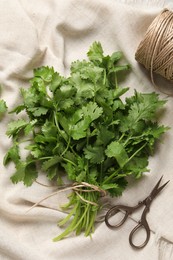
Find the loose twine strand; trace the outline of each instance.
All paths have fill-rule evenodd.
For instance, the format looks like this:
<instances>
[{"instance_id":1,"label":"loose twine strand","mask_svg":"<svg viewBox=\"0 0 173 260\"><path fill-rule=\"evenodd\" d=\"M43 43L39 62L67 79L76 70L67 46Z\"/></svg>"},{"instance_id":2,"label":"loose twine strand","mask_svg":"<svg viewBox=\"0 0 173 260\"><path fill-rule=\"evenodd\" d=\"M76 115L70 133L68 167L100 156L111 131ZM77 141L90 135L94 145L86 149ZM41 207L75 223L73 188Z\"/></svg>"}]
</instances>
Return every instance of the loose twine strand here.
<instances>
[{"instance_id":1,"label":"loose twine strand","mask_svg":"<svg viewBox=\"0 0 173 260\"><path fill-rule=\"evenodd\" d=\"M88 203L95 206L98 206L98 204L92 201L87 200L79 193L82 192L99 192L102 196L106 196L106 191L95 185L87 183L88 182L81 182L80 184L76 183L75 183L72 185L68 185L64 188L59 190L59 189L45 197L39 201L35 203L32 207L31 207L25 212L27 213L31 210L37 206L41 203L49 198L54 196L61 192L64 192L69 190L73 190L76 194L83 202ZM46 187L50 187L50 186L43 184L39 182L36 182L36 183Z\"/></svg>"},{"instance_id":2,"label":"loose twine strand","mask_svg":"<svg viewBox=\"0 0 173 260\"><path fill-rule=\"evenodd\" d=\"M148 70L150 71L151 80L154 86L154 79L153 74L154 72L158 74L171 81L173 81L173 12L165 8L154 20L149 27L145 34L144 38L139 45L135 54L135 59L140 63Z\"/></svg>"}]
</instances>

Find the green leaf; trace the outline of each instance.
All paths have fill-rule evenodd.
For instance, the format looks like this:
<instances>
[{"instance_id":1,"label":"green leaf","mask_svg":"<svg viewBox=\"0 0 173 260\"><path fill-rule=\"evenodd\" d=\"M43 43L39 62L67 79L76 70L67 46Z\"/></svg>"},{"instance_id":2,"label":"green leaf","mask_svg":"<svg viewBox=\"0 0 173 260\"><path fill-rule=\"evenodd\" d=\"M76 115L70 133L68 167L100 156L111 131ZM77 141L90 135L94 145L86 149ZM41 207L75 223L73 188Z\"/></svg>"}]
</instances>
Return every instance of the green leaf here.
<instances>
[{"instance_id":1,"label":"green leaf","mask_svg":"<svg viewBox=\"0 0 173 260\"><path fill-rule=\"evenodd\" d=\"M34 162L32 163L29 162L26 166L25 171L25 175L23 181L26 186L31 186L38 176L38 172L37 172L35 163Z\"/></svg>"},{"instance_id":2,"label":"green leaf","mask_svg":"<svg viewBox=\"0 0 173 260\"><path fill-rule=\"evenodd\" d=\"M102 146L94 146L88 145L84 150L85 158L89 160L90 160L91 163L98 164L102 162L103 162L104 158L104 151Z\"/></svg>"},{"instance_id":3,"label":"green leaf","mask_svg":"<svg viewBox=\"0 0 173 260\"><path fill-rule=\"evenodd\" d=\"M23 181L26 186L31 186L34 180L37 178L38 174L36 170L36 167L34 162L28 161L29 162L20 161L16 166L16 172L11 176L11 180L13 183L17 183L21 181Z\"/></svg>"},{"instance_id":4,"label":"green leaf","mask_svg":"<svg viewBox=\"0 0 173 260\"><path fill-rule=\"evenodd\" d=\"M68 125L68 119L69 120L69 127L69 129L71 124L72 126L76 124L78 122L83 118L83 113L82 109L76 109L74 113L69 117L71 118L66 119L65 123Z\"/></svg>"},{"instance_id":5,"label":"green leaf","mask_svg":"<svg viewBox=\"0 0 173 260\"><path fill-rule=\"evenodd\" d=\"M67 159L69 161L73 164L78 164L78 167L81 169L83 169L84 166L83 161L81 157L76 157L76 156L73 152L69 151L67 151L63 156L63 158ZM81 165L81 160L82 162L82 168ZM80 159L80 163L79 161Z\"/></svg>"},{"instance_id":6,"label":"green leaf","mask_svg":"<svg viewBox=\"0 0 173 260\"><path fill-rule=\"evenodd\" d=\"M160 107L161 108L164 105L166 101L162 100L159 100L158 94L154 93L144 93L144 94L136 92L135 90L135 94L133 97L129 98L126 99L127 104L131 105L130 106L129 116L128 116L130 120L134 120L131 122L135 123L140 120L152 120L156 115L156 113Z\"/></svg>"},{"instance_id":7,"label":"green leaf","mask_svg":"<svg viewBox=\"0 0 173 260\"><path fill-rule=\"evenodd\" d=\"M57 89L58 88L61 86L64 80L65 79L61 76L60 75L60 74L56 72L52 75L52 79L50 83L49 88L51 92L55 92Z\"/></svg>"},{"instance_id":8,"label":"green leaf","mask_svg":"<svg viewBox=\"0 0 173 260\"><path fill-rule=\"evenodd\" d=\"M38 107L28 108L28 111L32 113L34 115L32 116L39 117L43 115L46 115L48 111L48 109L44 107L40 107L42 106Z\"/></svg>"},{"instance_id":9,"label":"green leaf","mask_svg":"<svg viewBox=\"0 0 173 260\"><path fill-rule=\"evenodd\" d=\"M76 177L76 181L80 183L81 182L86 180L86 171L81 171Z\"/></svg>"},{"instance_id":10,"label":"green leaf","mask_svg":"<svg viewBox=\"0 0 173 260\"><path fill-rule=\"evenodd\" d=\"M72 63L71 68L71 78L72 82L79 83L75 85L78 89L78 91L80 87L79 82L83 82L83 79L85 83L88 82L92 82L95 84L99 81L103 82L103 72L104 72L103 68L101 68L89 62L87 62L84 60L82 61L77 61Z\"/></svg>"},{"instance_id":11,"label":"green leaf","mask_svg":"<svg viewBox=\"0 0 173 260\"><path fill-rule=\"evenodd\" d=\"M25 135L28 135L34 128L34 127L37 122L37 120L35 119L31 121L27 124L27 125L24 130Z\"/></svg>"},{"instance_id":12,"label":"green leaf","mask_svg":"<svg viewBox=\"0 0 173 260\"><path fill-rule=\"evenodd\" d=\"M74 140L78 140L83 138L87 136L87 129L88 129L91 122L91 118L89 116L85 117L82 121L81 119L77 124L76 122L76 125L71 126L71 135Z\"/></svg>"},{"instance_id":13,"label":"green leaf","mask_svg":"<svg viewBox=\"0 0 173 260\"><path fill-rule=\"evenodd\" d=\"M20 120L10 122L8 125L7 131L6 133L9 137L13 136L13 137L19 134L22 129L23 131L28 124L28 122L23 119L18 119Z\"/></svg>"},{"instance_id":14,"label":"green leaf","mask_svg":"<svg viewBox=\"0 0 173 260\"><path fill-rule=\"evenodd\" d=\"M23 104L18 106L17 106L12 110L8 113L10 114L14 113L18 114L22 111L26 109L25 105Z\"/></svg>"},{"instance_id":15,"label":"green leaf","mask_svg":"<svg viewBox=\"0 0 173 260\"><path fill-rule=\"evenodd\" d=\"M76 167L72 164L68 162L66 163L64 163L63 166L65 170L66 174L67 173L69 180L71 180L75 181L76 179L77 174L78 176Z\"/></svg>"},{"instance_id":16,"label":"green leaf","mask_svg":"<svg viewBox=\"0 0 173 260\"><path fill-rule=\"evenodd\" d=\"M118 51L113 53L112 54L110 57L110 59L112 62L114 64L121 59L123 55L122 52Z\"/></svg>"},{"instance_id":17,"label":"green leaf","mask_svg":"<svg viewBox=\"0 0 173 260\"><path fill-rule=\"evenodd\" d=\"M46 136L39 134L38 133L35 137L34 141L39 144L47 145L45 144L49 143L56 143L57 140L56 137L52 136Z\"/></svg>"},{"instance_id":18,"label":"green leaf","mask_svg":"<svg viewBox=\"0 0 173 260\"><path fill-rule=\"evenodd\" d=\"M126 65L120 65L113 68L109 70L109 74L114 73L116 73L122 71L126 71L130 69L130 65L128 64Z\"/></svg>"},{"instance_id":19,"label":"green leaf","mask_svg":"<svg viewBox=\"0 0 173 260\"><path fill-rule=\"evenodd\" d=\"M40 159L38 158L43 156L43 148L41 147L37 144L31 144L27 146L26 147L25 149L30 151L31 155L35 158Z\"/></svg>"},{"instance_id":20,"label":"green leaf","mask_svg":"<svg viewBox=\"0 0 173 260\"><path fill-rule=\"evenodd\" d=\"M112 184L104 184L100 187L104 190L115 189L119 188L118 187L118 185L114 183L110 183Z\"/></svg>"},{"instance_id":21,"label":"green leaf","mask_svg":"<svg viewBox=\"0 0 173 260\"><path fill-rule=\"evenodd\" d=\"M89 117L91 118L91 122L95 120L101 116L103 112L103 109L100 107L98 107L97 103L93 102L89 102L87 105L82 108L83 113L84 117Z\"/></svg>"},{"instance_id":22,"label":"green leaf","mask_svg":"<svg viewBox=\"0 0 173 260\"><path fill-rule=\"evenodd\" d=\"M111 142L108 146L105 152L108 157L115 157L115 158L120 166L121 168L125 165L129 158L127 153L123 145L120 143L116 141Z\"/></svg>"},{"instance_id":23,"label":"green leaf","mask_svg":"<svg viewBox=\"0 0 173 260\"><path fill-rule=\"evenodd\" d=\"M56 90L55 96L55 100L57 101L61 101L63 100L71 97L72 99L72 97L76 92L76 91L75 87L74 87L70 85L64 85L60 87L60 88Z\"/></svg>"},{"instance_id":24,"label":"green leaf","mask_svg":"<svg viewBox=\"0 0 173 260\"><path fill-rule=\"evenodd\" d=\"M115 188L110 189L112 188L110 188L108 191L109 193L112 197L117 196L121 196L127 185L128 184L126 179L124 178L118 178L120 179L116 180L116 184Z\"/></svg>"},{"instance_id":25,"label":"green leaf","mask_svg":"<svg viewBox=\"0 0 173 260\"><path fill-rule=\"evenodd\" d=\"M114 99L116 99L123 95L124 94L130 89L128 88L117 88L116 90L115 88L113 95L114 95Z\"/></svg>"},{"instance_id":26,"label":"green leaf","mask_svg":"<svg viewBox=\"0 0 173 260\"><path fill-rule=\"evenodd\" d=\"M54 156L50 159L46 161L44 161L44 163L42 164L42 168L45 172L46 171L51 167L56 165L57 167L58 165L62 160L63 159L59 156L57 155L55 156Z\"/></svg>"},{"instance_id":27,"label":"green leaf","mask_svg":"<svg viewBox=\"0 0 173 260\"><path fill-rule=\"evenodd\" d=\"M147 172L150 170L147 168L148 164L148 158L143 156L139 157L137 156L133 158L125 165L125 169L128 173L128 175L132 175L135 176L136 179L140 178L142 175L142 173Z\"/></svg>"},{"instance_id":28,"label":"green leaf","mask_svg":"<svg viewBox=\"0 0 173 260\"><path fill-rule=\"evenodd\" d=\"M36 94L36 90L31 87L32 88L27 89L29 90L21 89L21 94L23 99L24 105L24 106L30 108L34 107L39 100L39 97L37 93Z\"/></svg>"},{"instance_id":29,"label":"green leaf","mask_svg":"<svg viewBox=\"0 0 173 260\"><path fill-rule=\"evenodd\" d=\"M78 96L79 100L78 102L81 103L81 97L87 98L89 99L93 97L94 97L96 91L96 87L94 83L91 81L85 80L81 78L81 74L78 72L71 74L70 82L75 86L75 87L77 91L76 95L76 99Z\"/></svg>"},{"instance_id":30,"label":"green leaf","mask_svg":"<svg viewBox=\"0 0 173 260\"><path fill-rule=\"evenodd\" d=\"M34 77L34 78L30 80L30 81L32 85L33 89L35 89L35 91L38 91L36 92L42 95L46 95L46 87L45 83L43 79L38 77Z\"/></svg>"},{"instance_id":31,"label":"green leaf","mask_svg":"<svg viewBox=\"0 0 173 260\"><path fill-rule=\"evenodd\" d=\"M156 123L155 122L152 126L151 131L152 132L148 131L148 135L149 133L150 132L152 136L153 136L155 140L160 138L160 136L170 129L172 128L168 127L163 126L165 125L160 125L160 126Z\"/></svg>"},{"instance_id":32,"label":"green leaf","mask_svg":"<svg viewBox=\"0 0 173 260\"><path fill-rule=\"evenodd\" d=\"M69 120L69 123L67 122L69 125L69 129L65 130L68 132L70 131L70 133L73 139L78 140L84 137L86 137L87 133L87 130L92 122L101 116L102 112L102 108L98 107L96 103L92 102L89 102L87 105L82 107L82 109L80 109L76 110L76 111ZM65 128L65 123L64 126Z\"/></svg>"},{"instance_id":33,"label":"green leaf","mask_svg":"<svg viewBox=\"0 0 173 260\"><path fill-rule=\"evenodd\" d=\"M17 164L16 168L16 172L12 175L10 179L11 179L11 181L15 184L19 182L24 180L25 174L26 163L22 161L21 161Z\"/></svg>"},{"instance_id":34,"label":"green leaf","mask_svg":"<svg viewBox=\"0 0 173 260\"><path fill-rule=\"evenodd\" d=\"M6 112L7 110L7 106L5 101L4 100L0 100L0 115Z\"/></svg>"},{"instance_id":35,"label":"green leaf","mask_svg":"<svg viewBox=\"0 0 173 260\"><path fill-rule=\"evenodd\" d=\"M97 62L101 63L103 58L103 50L100 42L94 42L89 49L89 50L87 54L88 57L90 61Z\"/></svg>"},{"instance_id":36,"label":"green leaf","mask_svg":"<svg viewBox=\"0 0 173 260\"><path fill-rule=\"evenodd\" d=\"M92 66L90 65L92 64L88 65L87 66L82 68L81 71L81 75L80 73L81 78L87 80L91 81L96 84L98 80L99 81L102 77L103 69L96 66Z\"/></svg>"},{"instance_id":37,"label":"green leaf","mask_svg":"<svg viewBox=\"0 0 173 260\"><path fill-rule=\"evenodd\" d=\"M49 180L53 180L57 175L58 170L57 167L52 167L48 169L47 172L47 177Z\"/></svg>"},{"instance_id":38,"label":"green leaf","mask_svg":"<svg viewBox=\"0 0 173 260\"><path fill-rule=\"evenodd\" d=\"M59 103L59 108L62 110L66 110L72 108L73 108L74 102L71 98L68 98L64 100Z\"/></svg>"},{"instance_id":39,"label":"green leaf","mask_svg":"<svg viewBox=\"0 0 173 260\"><path fill-rule=\"evenodd\" d=\"M6 165L11 161L12 161L16 164L19 162L20 158L19 151L19 147L17 143L14 143L13 146L11 146L5 155L3 160L3 164Z\"/></svg>"},{"instance_id":40,"label":"green leaf","mask_svg":"<svg viewBox=\"0 0 173 260\"><path fill-rule=\"evenodd\" d=\"M104 126L100 126L99 129L99 131L97 133L97 139L96 143L99 145L103 145L102 144L105 146L107 146L109 142L113 139L115 135L113 131L108 130L108 127Z\"/></svg>"},{"instance_id":41,"label":"green leaf","mask_svg":"<svg viewBox=\"0 0 173 260\"><path fill-rule=\"evenodd\" d=\"M49 82L52 80L52 76L54 75L54 71L53 67L48 67L48 66L46 67L42 66L44 67L39 67L41 68L34 69L34 75L35 77L39 77L44 80L44 81Z\"/></svg>"},{"instance_id":42,"label":"green leaf","mask_svg":"<svg viewBox=\"0 0 173 260\"><path fill-rule=\"evenodd\" d=\"M54 123L48 120L45 120L44 124L42 126L41 130L44 135L44 136L49 137L55 137L55 139L58 132L57 128Z\"/></svg>"}]
</instances>

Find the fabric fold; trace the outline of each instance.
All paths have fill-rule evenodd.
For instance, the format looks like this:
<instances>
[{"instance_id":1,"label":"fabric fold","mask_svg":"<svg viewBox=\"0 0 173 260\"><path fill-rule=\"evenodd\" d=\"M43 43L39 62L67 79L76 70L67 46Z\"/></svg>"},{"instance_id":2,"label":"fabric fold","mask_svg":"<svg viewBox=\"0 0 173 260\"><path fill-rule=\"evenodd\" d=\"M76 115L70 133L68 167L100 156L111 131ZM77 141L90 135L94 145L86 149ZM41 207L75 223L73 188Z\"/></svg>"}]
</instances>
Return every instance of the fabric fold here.
<instances>
[{"instance_id":1,"label":"fabric fold","mask_svg":"<svg viewBox=\"0 0 173 260\"><path fill-rule=\"evenodd\" d=\"M0 82L3 86L1 96L7 103L10 110L20 103L20 87L28 88L30 79L33 74L33 69L42 66L52 66L63 75L68 76L71 62L78 59L85 59L88 48L95 41L100 41L106 54L110 54L115 51L123 51L125 62L131 64L132 69L123 85L129 87L129 95L133 94L135 89L141 92L151 92L155 91L165 98L164 94L154 89L148 72L135 61L135 52L149 25L160 11L167 6L171 6L170 2L163 1L101 0L94 1L88 0L68 0L64 1L48 0L19 0L8 1L0 0ZM150 173L144 174L143 178L134 183L131 183L120 198L108 198L108 206L122 203L133 206L148 195L160 177L164 173L164 181L170 180L170 183L152 204L147 219L152 231L151 238L148 244L144 249L137 251L130 247L128 239L129 234L140 217L141 212L135 213L122 228L116 231L108 229L103 221L103 214L96 224L92 239L87 238L82 235L78 236L73 235L57 243L53 243L52 239L64 230L55 225L67 214L61 210L60 206L67 201L67 193L62 193L45 201L26 214L26 212L32 205L53 192L55 187L46 188L36 183L26 189L21 182L15 185L11 183L10 178L15 169L11 163L8 167L3 167L3 158L11 143L11 139L7 138L6 131L10 115L6 114L0 122L0 250L0 259L7 260L29 260L82 259L87 260L114 259L169 260L173 257L172 247L173 239L173 233L171 229L173 225L173 178L172 172L173 164L172 160L173 138L173 131L168 131L164 137L163 142L157 144L156 152L149 162ZM173 127L172 114L173 106L172 97L167 97L166 109L161 118L161 123ZM39 181L43 183L48 184L45 174L40 174ZM171 85L161 80L162 88L167 84L170 89ZM160 231L157 236L158 226ZM23 153L27 152L23 148ZM16 120L16 116L12 119Z\"/></svg>"}]
</instances>

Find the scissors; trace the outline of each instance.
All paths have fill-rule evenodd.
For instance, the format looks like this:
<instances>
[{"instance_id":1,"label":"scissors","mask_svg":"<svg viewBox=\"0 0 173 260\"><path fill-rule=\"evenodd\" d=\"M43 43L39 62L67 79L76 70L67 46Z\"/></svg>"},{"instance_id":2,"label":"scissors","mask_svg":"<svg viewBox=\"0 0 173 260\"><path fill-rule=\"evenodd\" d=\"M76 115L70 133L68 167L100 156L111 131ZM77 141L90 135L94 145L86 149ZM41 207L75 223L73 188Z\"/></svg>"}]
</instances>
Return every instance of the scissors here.
<instances>
[{"instance_id":1,"label":"scissors","mask_svg":"<svg viewBox=\"0 0 173 260\"><path fill-rule=\"evenodd\" d=\"M166 182L166 183L159 187L161 181L163 177L164 176L162 176L155 186L151 192L148 197L147 197L142 201L140 201L137 205L132 207L123 205L118 205L114 206L110 209L108 211L105 216L105 221L106 225L110 228L117 228L124 224L128 217L130 215L135 211L140 208L140 207L145 206L145 207L142 213L140 221L138 223L131 232L129 236L129 242L131 246L137 249L140 249L146 246L150 238L150 229L147 221L146 218L147 213L149 212L150 206L153 200L162 190L168 183L169 181ZM133 238L136 232L140 230L143 227L146 233L146 238L144 242L140 245L135 245L133 241ZM110 218L120 212L125 212L122 219L116 224L115 225L110 223Z\"/></svg>"}]
</instances>

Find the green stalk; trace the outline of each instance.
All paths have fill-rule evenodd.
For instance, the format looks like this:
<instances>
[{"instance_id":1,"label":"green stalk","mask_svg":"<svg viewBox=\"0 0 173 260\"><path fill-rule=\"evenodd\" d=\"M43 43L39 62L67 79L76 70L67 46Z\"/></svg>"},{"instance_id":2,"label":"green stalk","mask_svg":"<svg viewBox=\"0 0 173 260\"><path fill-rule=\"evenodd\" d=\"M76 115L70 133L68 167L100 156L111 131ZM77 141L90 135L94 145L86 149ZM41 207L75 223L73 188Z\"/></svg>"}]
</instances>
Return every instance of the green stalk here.
<instances>
[{"instance_id":1,"label":"green stalk","mask_svg":"<svg viewBox=\"0 0 173 260\"><path fill-rule=\"evenodd\" d=\"M70 147L71 137L69 137L69 140L66 147L62 153L61 152L61 156L63 156L69 148Z\"/></svg>"},{"instance_id":2,"label":"green stalk","mask_svg":"<svg viewBox=\"0 0 173 260\"><path fill-rule=\"evenodd\" d=\"M114 73L115 81L115 89L119 88L118 87L118 81L116 72Z\"/></svg>"},{"instance_id":3,"label":"green stalk","mask_svg":"<svg viewBox=\"0 0 173 260\"><path fill-rule=\"evenodd\" d=\"M77 204L71 211L63 220L58 223L58 226L62 226L66 224L74 214L77 208Z\"/></svg>"},{"instance_id":4,"label":"green stalk","mask_svg":"<svg viewBox=\"0 0 173 260\"><path fill-rule=\"evenodd\" d=\"M120 169L118 169L115 171L108 177L106 179L103 183L104 184L109 183L109 181L113 179L116 175L119 175L117 174L121 171L119 170L124 170L122 169L118 168ZM144 143L136 152L135 151L131 157L129 157L129 158L126 162L124 166L131 160L132 160L132 158L138 154L147 144L148 143Z\"/></svg>"},{"instance_id":5,"label":"green stalk","mask_svg":"<svg viewBox=\"0 0 173 260\"><path fill-rule=\"evenodd\" d=\"M122 169L119 169L115 171L108 177L107 177L105 181L103 181L103 185L104 184L108 183L111 179L117 175L118 175L118 172Z\"/></svg>"},{"instance_id":6,"label":"green stalk","mask_svg":"<svg viewBox=\"0 0 173 260\"><path fill-rule=\"evenodd\" d=\"M90 218L88 218L89 223L88 227L87 227L85 232L85 236L89 236L90 234L94 232L94 225L97 214L97 211L93 211L92 214L91 216L90 214Z\"/></svg>"},{"instance_id":7,"label":"green stalk","mask_svg":"<svg viewBox=\"0 0 173 260\"><path fill-rule=\"evenodd\" d=\"M144 143L131 157L127 160L126 164L137 154L148 144L146 143Z\"/></svg>"},{"instance_id":8,"label":"green stalk","mask_svg":"<svg viewBox=\"0 0 173 260\"><path fill-rule=\"evenodd\" d=\"M93 205L88 202L82 201L75 192L73 194L71 199L71 203L69 203L69 208L73 203L74 207L70 212L63 220L58 223L59 226L62 226L66 224L72 218L71 222L70 223L66 229L59 235L52 240L56 242L64 238L69 235L69 234L75 232L77 236L78 235L83 231L85 232L85 236L90 236L94 229L95 218L99 209L99 205L98 207ZM98 193L94 191L92 192L80 192L80 195L85 199L89 201L97 203L99 198Z\"/></svg>"},{"instance_id":9,"label":"green stalk","mask_svg":"<svg viewBox=\"0 0 173 260\"><path fill-rule=\"evenodd\" d=\"M71 233L73 232L74 228L76 225L78 217L78 212L77 207L78 209L78 203L76 203L76 213L74 217L69 225L65 230L64 232L63 232L52 240L55 242L59 241L67 236Z\"/></svg>"},{"instance_id":10,"label":"green stalk","mask_svg":"<svg viewBox=\"0 0 173 260\"><path fill-rule=\"evenodd\" d=\"M62 157L63 160L75 166L77 166L75 163L70 160L66 158Z\"/></svg>"}]
</instances>

